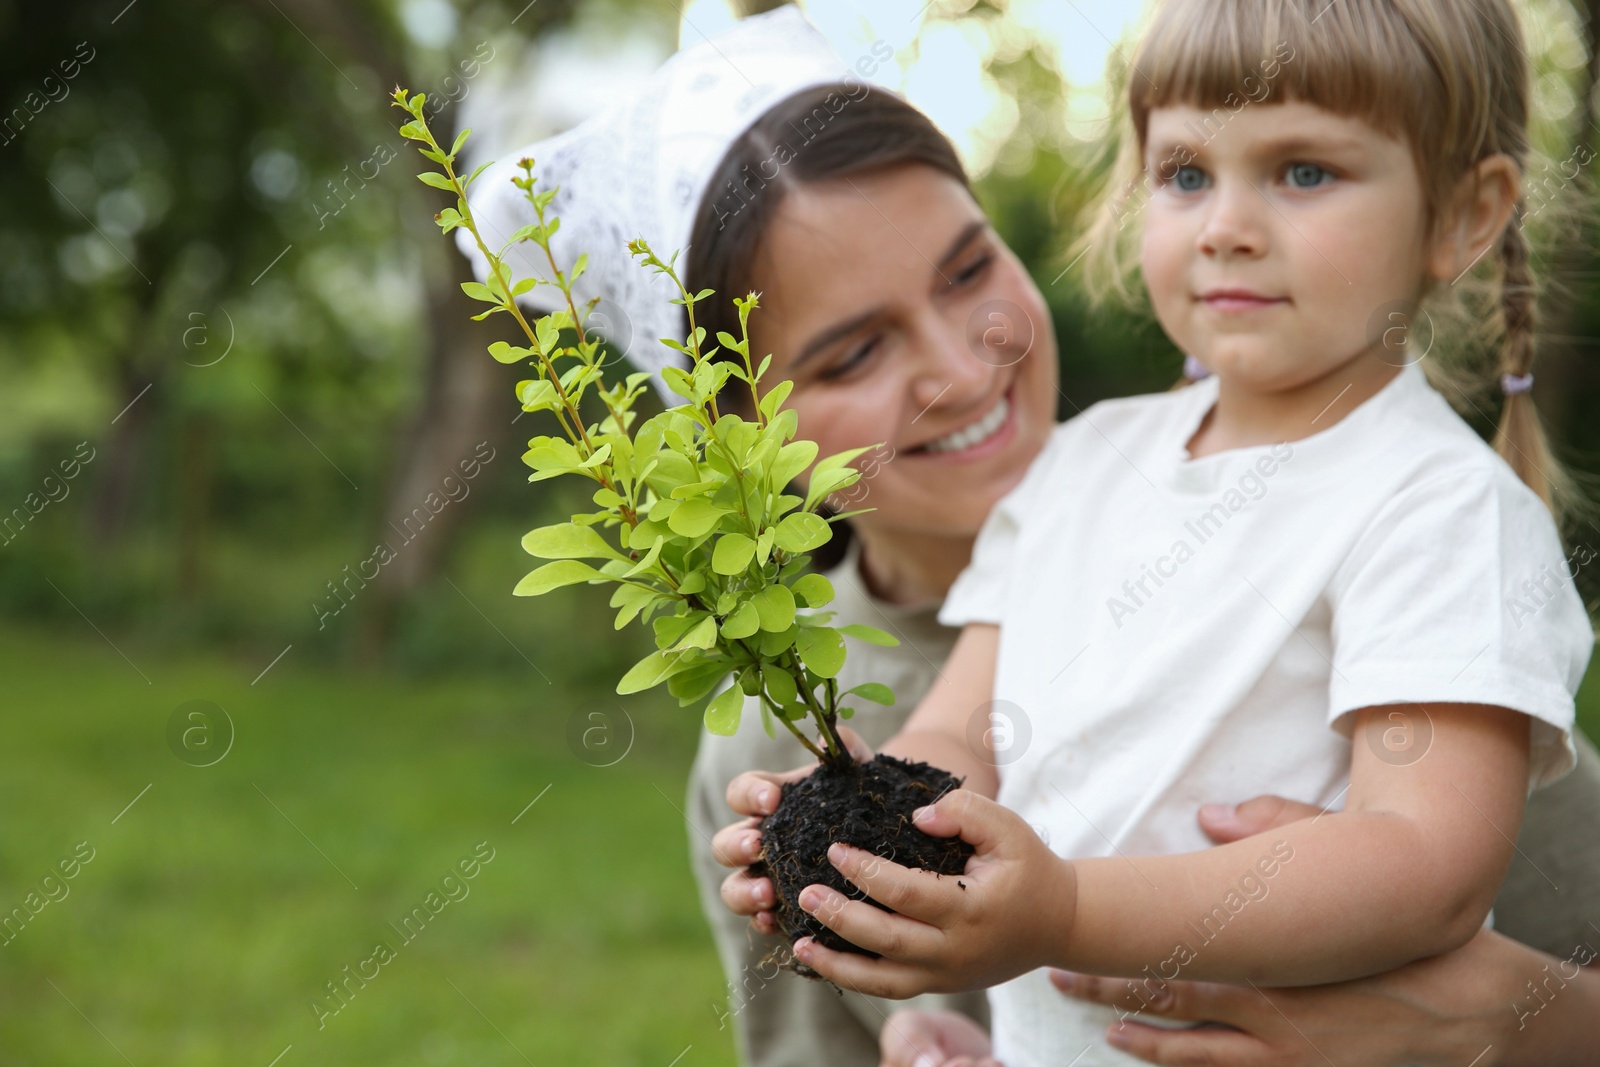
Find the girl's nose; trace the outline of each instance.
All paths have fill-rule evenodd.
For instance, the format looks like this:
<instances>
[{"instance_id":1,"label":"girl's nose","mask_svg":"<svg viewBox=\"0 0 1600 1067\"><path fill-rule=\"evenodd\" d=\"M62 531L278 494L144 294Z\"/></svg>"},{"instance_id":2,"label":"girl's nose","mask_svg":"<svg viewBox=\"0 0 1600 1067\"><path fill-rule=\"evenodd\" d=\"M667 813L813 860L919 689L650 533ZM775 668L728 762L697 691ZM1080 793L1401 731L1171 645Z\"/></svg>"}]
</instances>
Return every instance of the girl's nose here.
<instances>
[{"instance_id":1,"label":"girl's nose","mask_svg":"<svg viewBox=\"0 0 1600 1067\"><path fill-rule=\"evenodd\" d=\"M1217 184L1205 209L1204 222L1197 238L1197 249L1205 255L1225 258L1258 255L1264 250L1266 241L1262 213L1271 209L1263 194L1247 180Z\"/></svg>"}]
</instances>

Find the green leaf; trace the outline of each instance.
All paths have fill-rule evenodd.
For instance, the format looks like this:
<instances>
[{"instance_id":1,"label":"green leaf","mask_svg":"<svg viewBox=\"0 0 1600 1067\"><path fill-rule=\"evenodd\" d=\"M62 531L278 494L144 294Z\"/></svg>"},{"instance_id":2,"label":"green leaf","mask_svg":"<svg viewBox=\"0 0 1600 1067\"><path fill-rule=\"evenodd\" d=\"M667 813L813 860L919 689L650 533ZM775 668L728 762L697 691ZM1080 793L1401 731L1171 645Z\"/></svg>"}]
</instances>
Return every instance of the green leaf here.
<instances>
[{"instance_id":1,"label":"green leaf","mask_svg":"<svg viewBox=\"0 0 1600 1067\"><path fill-rule=\"evenodd\" d=\"M663 380L675 393L688 399L694 399L694 389L690 375L679 367L673 366L667 366L662 368L660 373ZM661 339L666 343L682 352L682 345L667 339Z\"/></svg>"},{"instance_id":2,"label":"green leaf","mask_svg":"<svg viewBox=\"0 0 1600 1067\"><path fill-rule=\"evenodd\" d=\"M721 478L707 481L688 483L674 488L670 494L673 499L684 500L711 493L726 484Z\"/></svg>"},{"instance_id":3,"label":"green leaf","mask_svg":"<svg viewBox=\"0 0 1600 1067\"><path fill-rule=\"evenodd\" d=\"M793 381L785 380L777 384L763 396L760 405L761 412L770 420L774 418L774 414L788 396L793 387ZM763 373L767 362L764 360L762 366Z\"/></svg>"},{"instance_id":4,"label":"green leaf","mask_svg":"<svg viewBox=\"0 0 1600 1067\"><path fill-rule=\"evenodd\" d=\"M723 623L722 632L724 637L733 640L743 639L756 633L760 628L758 611L753 603L747 601L736 607Z\"/></svg>"},{"instance_id":5,"label":"green leaf","mask_svg":"<svg viewBox=\"0 0 1600 1067\"><path fill-rule=\"evenodd\" d=\"M452 157L458 154L460 150L472 132L471 128L464 128L457 136L449 153Z\"/></svg>"},{"instance_id":6,"label":"green leaf","mask_svg":"<svg viewBox=\"0 0 1600 1067\"><path fill-rule=\"evenodd\" d=\"M564 586L608 577L589 565L570 559L566 559L547 564L529 573L518 583L513 592L518 596L536 596Z\"/></svg>"},{"instance_id":7,"label":"green leaf","mask_svg":"<svg viewBox=\"0 0 1600 1067\"><path fill-rule=\"evenodd\" d=\"M655 457L658 466L651 474L648 481L657 492L666 495L679 486L698 480L698 474L692 461L678 452L669 449L656 452Z\"/></svg>"},{"instance_id":8,"label":"green leaf","mask_svg":"<svg viewBox=\"0 0 1600 1067\"><path fill-rule=\"evenodd\" d=\"M729 576L741 574L749 564L754 554L756 545L754 540L744 534L730 533L718 538L713 554L712 568L716 573Z\"/></svg>"},{"instance_id":9,"label":"green leaf","mask_svg":"<svg viewBox=\"0 0 1600 1067\"><path fill-rule=\"evenodd\" d=\"M678 642L675 648L679 649L690 648L698 648L707 650L715 648L718 631L717 623L714 616L708 615L687 632Z\"/></svg>"},{"instance_id":10,"label":"green leaf","mask_svg":"<svg viewBox=\"0 0 1600 1067\"><path fill-rule=\"evenodd\" d=\"M653 544L646 554L637 561L629 570L624 573L623 577L632 577L648 570L656 564L661 553L665 538L658 535L655 539ZM634 533L638 533L637 527Z\"/></svg>"},{"instance_id":11,"label":"green leaf","mask_svg":"<svg viewBox=\"0 0 1600 1067\"><path fill-rule=\"evenodd\" d=\"M870 644L886 647L897 647L900 643L898 639L882 630L863 624L849 624L838 628L839 632Z\"/></svg>"},{"instance_id":12,"label":"green leaf","mask_svg":"<svg viewBox=\"0 0 1600 1067\"><path fill-rule=\"evenodd\" d=\"M593 528L564 523L539 528L528 532L521 540L522 548L529 554L539 558L556 560L567 559L600 558L622 560L626 558L612 546Z\"/></svg>"},{"instance_id":13,"label":"green leaf","mask_svg":"<svg viewBox=\"0 0 1600 1067\"><path fill-rule=\"evenodd\" d=\"M826 543L831 536L831 528L826 521L814 513L802 511L786 516L775 528L775 544L787 553L796 554L810 551Z\"/></svg>"},{"instance_id":14,"label":"green leaf","mask_svg":"<svg viewBox=\"0 0 1600 1067\"><path fill-rule=\"evenodd\" d=\"M422 183L431 187L447 191L454 191L454 186L446 176L437 172L429 171L418 174L418 178Z\"/></svg>"},{"instance_id":15,"label":"green leaf","mask_svg":"<svg viewBox=\"0 0 1600 1067\"><path fill-rule=\"evenodd\" d=\"M481 164L475 168L464 184L465 186L469 186L484 170L491 166L493 161L489 161Z\"/></svg>"},{"instance_id":16,"label":"green leaf","mask_svg":"<svg viewBox=\"0 0 1600 1067\"><path fill-rule=\"evenodd\" d=\"M680 706L686 706L710 695L729 673L729 664L725 659L717 658L703 661L669 679L668 688L670 694L678 698Z\"/></svg>"},{"instance_id":17,"label":"green leaf","mask_svg":"<svg viewBox=\"0 0 1600 1067\"><path fill-rule=\"evenodd\" d=\"M814 627L800 630L796 642L796 649L802 658L806 667L822 678L835 678L845 662L846 654L843 641L838 630L830 627Z\"/></svg>"},{"instance_id":18,"label":"green leaf","mask_svg":"<svg viewBox=\"0 0 1600 1067\"><path fill-rule=\"evenodd\" d=\"M844 467L859 456L880 446L872 445L848 450L831 455L817 462L815 474Z\"/></svg>"},{"instance_id":19,"label":"green leaf","mask_svg":"<svg viewBox=\"0 0 1600 1067\"><path fill-rule=\"evenodd\" d=\"M634 664L619 682L616 691L623 695L641 691L653 687L684 668L682 663L687 654L656 651Z\"/></svg>"},{"instance_id":20,"label":"green leaf","mask_svg":"<svg viewBox=\"0 0 1600 1067\"><path fill-rule=\"evenodd\" d=\"M887 686L880 683L870 682L861 684L846 690L846 694L856 694L866 699L885 706L893 705L895 698L893 691Z\"/></svg>"},{"instance_id":21,"label":"green leaf","mask_svg":"<svg viewBox=\"0 0 1600 1067\"><path fill-rule=\"evenodd\" d=\"M763 657L776 657L780 655L794 644L799 632L799 627L793 625L779 632L765 632L760 635L758 650Z\"/></svg>"},{"instance_id":22,"label":"green leaf","mask_svg":"<svg viewBox=\"0 0 1600 1067\"><path fill-rule=\"evenodd\" d=\"M729 513L728 509L715 506L707 499L700 497L684 501L675 509L667 520L669 528L675 532L688 537L697 537L709 532L715 527L722 516Z\"/></svg>"},{"instance_id":23,"label":"green leaf","mask_svg":"<svg viewBox=\"0 0 1600 1067\"><path fill-rule=\"evenodd\" d=\"M706 616L703 612L689 612L656 618L653 622L652 626L658 648L667 649L674 644L700 621Z\"/></svg>"},{"instance_id":24,"label":"green leaf","mask_svg":"<svg viewBox=\"0 0 1600 1067\"><path fill-rule=\"evenodd\" d=\"M552 410L559 406L559 397L553 385L548 380L538 379L519 384L517 394L524 410Z\"/></svg>"},{"instance_id":25,"label":"green leaf","mask_svg":"<svg viewBox=\"0 0 1600 1067\"><path fill-rule=\"evenodd\" d=\"M852 468L844 468L825 471L814 470L809 482L805 508L809 510L813 508L830 494L857 482L861 476L859 472Z\"/></svg>"},{"instance_id":26,"label":"green leaf","mask_svg":"<svg viewBox=\"0 0 1600 1067\"><path fill-rule=\"evenodd\" d=\"M488 286L478 282L461 282L462 291L468 296L474 299L495 304L500 303L499 299Z\"/></svg>"},{"instance_id":27,"label":"green leaf","mask_svg":"<svg viewBox=\"0 0 1600 1067\"><path fill-rule=\"evenodd\" d=\"M819 608L829 603L834 599L835 593L831 582L821 573L808 573L796 580L792 588L794 593L805 601L809 608Z\"/></svg>"},{"instance_id":28,"label":"green leaf","mask_svg":"<svg viewBox=\"0 0 1600 1067\"><path fill-rule=\"evenodd\" d=\"M619 584L611 600L611 606L620 608L614 622L614 629L621 630L638 615L640 611L658 595L652 590L629 584Z\"/></svg>"},{"instance_id":29,"label":"green leaf","mask_svg":"<svg viewBox=\"0 0 1600 1067\"><path fill-rule=\"evenodd\" d=\"M532 356L531 350L513 346L504 341L495 341L488 346L488 353L500 363L508 364L515 363Z\"/></svg>"},{"instance_id":30,"label":"green leaf","mask_svg":"<svg viewBox=\"0 0 1600 1067\"><path fill-rule=\"evenodd\" d=\"M711 733L720 736L732 736L737 733L743 704L743 694L739 686L731 686L711 700L707 705L704 715L704 721L707 728Z\"/></svg>"},{"instance_id":31,"label":"green leaf","mask_svg":"<svg viewBox=\"0 0 1600 1067\"><path fill-rule=\"evenodd\" d=\"M775 666L763 672L763 680L774 703L780 707L793 703L798 698L798 689L793 676L785 669Z\"/></svg>"},{"instance_id":32,"label":"green leaf","mask_svg":"<svg viewBox=\"0 0 1600 1067\"><path fill-rule=\"evenodd\" d=\"M789 588L781 584L775 584L765 588L753 597L751 602L755 605L760 621L760 629L770 632L782 632L793 624L795 616L795 600Z\"/></svg>"},{"instance_id":33,"label":"green leaf","mask_svg":"<svg viewBox=\"0 0 1600 1067\"><path fill-rule=\"evenodd\" d=\"M794 477L803 472L815 459L818 451L817 442L806 440L792 442L782 447L771 469L771 479L774 486L780 488L786 486Z\"/></svg>"}]
</instances>

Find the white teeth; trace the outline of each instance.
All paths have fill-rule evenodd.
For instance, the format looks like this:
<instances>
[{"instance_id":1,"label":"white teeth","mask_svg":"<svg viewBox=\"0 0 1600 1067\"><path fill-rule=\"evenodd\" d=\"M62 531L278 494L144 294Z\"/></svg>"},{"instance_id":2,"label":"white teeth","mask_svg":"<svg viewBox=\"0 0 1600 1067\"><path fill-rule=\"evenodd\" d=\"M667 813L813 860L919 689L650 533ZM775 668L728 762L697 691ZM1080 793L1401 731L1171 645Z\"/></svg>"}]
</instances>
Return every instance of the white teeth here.
<instances>
[{"instance_id":1,"label":"white teeth","mask_svg":"<svg viewBox=\"0 0 1600 1067\"><path fill-rule=\"evenodd\" d=\"M1003 395L992 410L980 420L961 430L930 442L925 447L929 452L939 452L959 451L973 446L985 440L997 432L1006 421L1009 414L1009 402Z\"/></svg>"}]
</instances>

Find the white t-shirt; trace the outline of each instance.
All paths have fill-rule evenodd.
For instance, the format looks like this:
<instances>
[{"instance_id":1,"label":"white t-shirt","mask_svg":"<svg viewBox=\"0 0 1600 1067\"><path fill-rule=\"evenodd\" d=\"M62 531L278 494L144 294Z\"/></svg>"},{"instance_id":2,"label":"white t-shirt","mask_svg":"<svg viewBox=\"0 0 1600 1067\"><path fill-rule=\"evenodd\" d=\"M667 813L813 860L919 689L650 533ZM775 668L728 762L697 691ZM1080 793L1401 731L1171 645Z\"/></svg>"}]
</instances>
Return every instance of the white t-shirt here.
<instances>
[{"instance_id":1,"label":"white t-shirt","mask_svg":"<svg viewBox=\"0 0 1600 1067\"><path fill-rule=\"evenodd\" d=\"M1043 831L1052 850L1065 857L1182 853L1209 847L1194 817L1199 804L1273 793L1321 806L1338 805L1347 786L1354 710L1390 703L1469 702L1504 706L1532 716L1530 792L1571 770L1575 694L1593 646L1593 634L1546 507L1453 411L1414 364L1340 422L1302 440L1190 458L1185 446L1216 399L1216 378L1177 392L1102 402L1058 428L1021 483L995 505L938 618L944 624L1001 623L993 713L1005 716L998 799ZM997 1058L1011 1067L1058 1065L1093 1047L1079 1065L1139 1062L1105 1045L1101 1035L1117 1013L1060 996L1040 970L990 990ZM1430 720L1413 715L1355 740L1399 763L1424 758Z\"/></svg>"}]
</instances>

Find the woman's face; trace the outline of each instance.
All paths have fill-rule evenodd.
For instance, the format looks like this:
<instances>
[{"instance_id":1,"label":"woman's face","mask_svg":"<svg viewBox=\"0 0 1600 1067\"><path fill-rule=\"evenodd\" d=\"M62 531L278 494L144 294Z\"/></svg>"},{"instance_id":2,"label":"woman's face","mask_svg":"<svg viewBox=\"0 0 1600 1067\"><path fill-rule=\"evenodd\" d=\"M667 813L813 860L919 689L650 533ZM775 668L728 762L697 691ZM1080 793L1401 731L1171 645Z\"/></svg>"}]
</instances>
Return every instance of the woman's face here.
<instances>
[{"instance_id":1,"label":"woman's face","mask_svg":"<svg viewBox=\"0 0 1600 1067\"><path fill-rule=\"evenodd\" d=\"M762 304L751 316L752 352L774 354L767 382L793 379L799 436L817 442L820 456L880 443L884 446L857 459L862 481L830 498L838 510L876 509L851 520L861 528L933 536L973 536L994 503L1016 484L1051 432L1057 392L1057 355L1052 323L1040 292L960 182L930 166L907 164L788 191L776 213L753 271Z\"/></svg>"}]
</instances>

